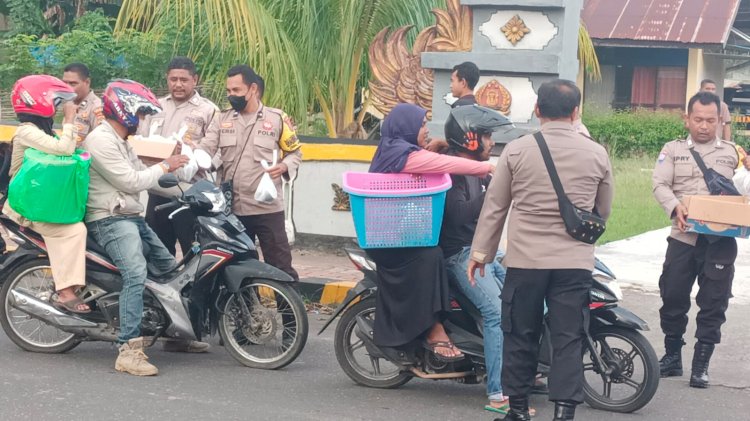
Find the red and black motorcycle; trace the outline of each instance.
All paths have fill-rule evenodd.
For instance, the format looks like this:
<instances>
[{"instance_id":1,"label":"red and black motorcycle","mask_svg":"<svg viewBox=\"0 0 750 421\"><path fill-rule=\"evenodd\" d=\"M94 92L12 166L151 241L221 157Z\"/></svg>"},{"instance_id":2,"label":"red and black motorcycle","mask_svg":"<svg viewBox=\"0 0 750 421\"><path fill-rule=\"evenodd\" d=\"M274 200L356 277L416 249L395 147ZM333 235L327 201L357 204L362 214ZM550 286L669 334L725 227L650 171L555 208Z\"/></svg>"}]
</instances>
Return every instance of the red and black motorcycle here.
<instances>
[{"instance_id":1,"label":"red and black motorcycle","mask_svg":"<svg viewBox=\"0 0 750 421\"><path fill-rule=\"evenodd\" d=\"M178 199L161 206L159 210L174 209L170 217L179 212L190 211L196 215L196 242L173 271L161 275L150 274L145 284L143 319L141 329L144 336L200 340L206 334L215 334L217 330L227 351L239 362L252 368L277 369L292 363L303 350L308 336L308 321L303 301L293 286L294 280L284 272L260 261L254 245L238 218L232 214L221 191L212 183L204 180L196 183ZM40 235L2 215L0 221L18 247L15 251L5 254L0 265L0 323L8 336L18 346L28 351L47 353L59 353L69 351L84 341L116 341L119 329L119 295L122 285L119 271L102 247L89 238L87 249L86 286L80 295L93 311L87 314L70 314L59 310L50 303L55 291L45 244ZM168 174L159 179L161 187L174 187L179 183L174 175Z\"/></svg>"}]
</instances>

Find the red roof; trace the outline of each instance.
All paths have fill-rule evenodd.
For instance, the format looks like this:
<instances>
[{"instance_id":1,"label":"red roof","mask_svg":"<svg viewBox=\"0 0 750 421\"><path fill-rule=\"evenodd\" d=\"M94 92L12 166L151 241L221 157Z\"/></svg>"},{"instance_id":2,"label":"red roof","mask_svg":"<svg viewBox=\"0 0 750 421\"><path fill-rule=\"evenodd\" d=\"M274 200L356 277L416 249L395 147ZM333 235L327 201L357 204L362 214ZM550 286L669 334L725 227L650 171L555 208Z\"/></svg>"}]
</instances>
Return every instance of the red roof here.
<instances>
[{"instance_id":1,"label":"red roof","mask_svg":"<svg viewBox=\"0 0 750 421\"><path fill-rule=\"evenodd\" d=\"M582 17L592 38L599 40L623 40L638 41L642 44L661 43L706 44L725 44L736 15L741 0L586 0Z\"/></svg>"}]
</instances>

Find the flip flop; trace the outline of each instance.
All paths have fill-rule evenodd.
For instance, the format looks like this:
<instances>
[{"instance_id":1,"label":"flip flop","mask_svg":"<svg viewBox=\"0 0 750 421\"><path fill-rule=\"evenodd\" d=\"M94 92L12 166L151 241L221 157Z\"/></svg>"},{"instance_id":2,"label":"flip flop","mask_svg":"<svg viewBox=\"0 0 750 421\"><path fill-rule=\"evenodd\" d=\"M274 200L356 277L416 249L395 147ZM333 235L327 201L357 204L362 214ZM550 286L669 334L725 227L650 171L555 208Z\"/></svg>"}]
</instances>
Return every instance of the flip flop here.
<instances>
[{"instance_id":1,"label":"flip flop","mask_svg":"<svg viewBox=\"0 0 750 421\"><path fill-rule=\"evenodd\" d=\"M496 408L490 405L486 405L484 409L490 412L493 412L498 413L506 416L509 410L510 409L508 404L506 404L499 408ZM533 408L529 408L529 414L531 417L535 417L537 411Z\"/></svg>"},{"instance_id":2,"label":"flip flop","mask_svg":"<svg viewBox=\"0 0 750 421\"><path fill-rule=\"evenodd\" d=\"M435 351L435 348L448 348L456 351L455 345L449 341L448 342L440 341L433 342L423 341L423 347L433 353L433 354L439 361L448 363L460 361L464 359L465 355L462 353L456 356L452 357L443 355Z\"/></svg>"},{"instance_id":3,"label":"flip flop","mask_svg":"<svg viewBox=\"0 0 750 421\"><path fill-rule=\"evenodd\" d=\"M507 414L509 410L509 404L505 404L500 407L494 407L491 405L487 405L483 408L487 411L497 413L504 415L508 415Z\"/></svg>"},{"instance_id":4,"label":"flip flop","mask_svg":"<svg viewBox=\"0 0 750 421\"><path fill-rule=\"evenodd\" d=\"M76 296L76 297L70 300L66 301L62 301L58 298L52 299L52 305L59 310L73 313L78 314L87 314L91 312L90 308L84 311L78 310L78 306L85 303L82 299Z\"/></svg>"}]
</instances>

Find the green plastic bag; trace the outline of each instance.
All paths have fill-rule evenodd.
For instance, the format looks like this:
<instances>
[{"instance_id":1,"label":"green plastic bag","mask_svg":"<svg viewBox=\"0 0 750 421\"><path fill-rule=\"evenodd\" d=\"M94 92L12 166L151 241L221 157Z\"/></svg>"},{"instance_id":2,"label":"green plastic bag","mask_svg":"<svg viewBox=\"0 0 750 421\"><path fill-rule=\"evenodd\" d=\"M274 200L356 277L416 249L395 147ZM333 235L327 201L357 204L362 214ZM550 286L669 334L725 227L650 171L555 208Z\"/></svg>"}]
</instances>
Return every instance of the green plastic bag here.
<instances>
[{"instance_id":1,"label":"green plastic bag","mask_svg":"<svg viewBox=\"0 0 750 421\"><path fill-rule=\"evenodd\" d=\"M15 211L30 221L63 224L70 224L83 221L88 196L89 180L90 154L82 150L76 150L72 156L58 156L45 153L29 147L24 154L24 159L21 167L10 183L8 193L9 204Z\"/></svg>"}]
</instances>

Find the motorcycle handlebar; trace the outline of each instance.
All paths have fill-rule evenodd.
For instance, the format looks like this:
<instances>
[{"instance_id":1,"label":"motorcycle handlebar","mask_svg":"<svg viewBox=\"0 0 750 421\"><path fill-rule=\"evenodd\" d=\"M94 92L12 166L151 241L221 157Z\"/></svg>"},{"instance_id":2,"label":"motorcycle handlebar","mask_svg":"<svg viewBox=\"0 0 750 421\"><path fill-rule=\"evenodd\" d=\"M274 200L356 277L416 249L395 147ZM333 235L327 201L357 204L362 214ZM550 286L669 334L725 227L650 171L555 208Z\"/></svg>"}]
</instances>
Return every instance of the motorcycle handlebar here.
<instances>
[{"instance_id":1,"label":"motorcycle handlebar","mask_svg":"<svg viewBox=\"0 0 750 421\"><path fill-rule=\"evenodd\" d=\"M180 202L176 200L172 200L171 202L165 204L159 205L154 208L154 211L157 212L170 208L176 207L181 205L181 203Z\"/></svg>"}]
</instances>

